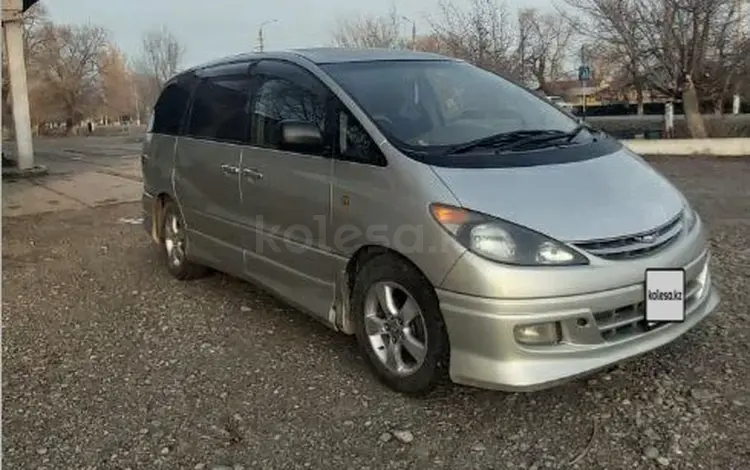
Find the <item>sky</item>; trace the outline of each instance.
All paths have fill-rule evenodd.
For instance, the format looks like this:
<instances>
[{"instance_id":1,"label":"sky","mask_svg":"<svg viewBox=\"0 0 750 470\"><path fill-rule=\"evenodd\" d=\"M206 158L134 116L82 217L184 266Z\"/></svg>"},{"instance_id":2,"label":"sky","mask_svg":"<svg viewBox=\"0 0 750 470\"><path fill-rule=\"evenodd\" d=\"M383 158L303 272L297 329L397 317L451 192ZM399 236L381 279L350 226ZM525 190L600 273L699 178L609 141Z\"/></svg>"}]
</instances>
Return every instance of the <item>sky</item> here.
<instances>
[{"instance_id":1,"label":"sky","mask_svg":"<svg viewBox=\"0 0 750 470\"><path fill-rule=\"evenodd\" d=\"M417 33L428 31L428 18L438 15L439 0L386 0L382 1L358 0L215 0L207 1L185 0L42 0L52 20L59 23L72 24L92 23L106 28L113 39L128 56L132 57L138 54L141 38L144 32L165 26L179 39L186 49L183 66L187 67L228 55L252 51L257 45L258 28L264 22L277 20L264 26L265 50L326 46L330 45L337 18L361 14L386 14L393 5L399 14L413 19L417 24ZM549 1L539 0L505 0L511 10L523 7L547 8ZM410 35L411 23L403 22L404 36ZM469 5L471 0L453 0L458 5Z\"/></svg>"}]
</instances>

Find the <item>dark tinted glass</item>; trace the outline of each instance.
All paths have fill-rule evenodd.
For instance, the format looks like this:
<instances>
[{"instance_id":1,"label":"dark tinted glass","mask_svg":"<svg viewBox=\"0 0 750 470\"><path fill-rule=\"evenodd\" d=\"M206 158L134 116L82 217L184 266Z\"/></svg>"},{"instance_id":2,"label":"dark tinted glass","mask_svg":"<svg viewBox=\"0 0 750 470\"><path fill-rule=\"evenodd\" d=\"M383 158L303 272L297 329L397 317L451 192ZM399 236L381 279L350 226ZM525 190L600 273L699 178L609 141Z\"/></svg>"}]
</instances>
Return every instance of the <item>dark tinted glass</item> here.
<instances>
[{"instance_id":1,"label":"dark tinted glass","mask_svg":"<svg viewBox=\"0 0 750 470\"><path fill-rule=\"evenodd\" d=\"M397 141L414 147L427 148L460 144L499 133L521 130L556 130L567 132L575 128L577 122L552 104L504 78L466 63L451 61L378 61L380 62L339 63L322 66L364 109L378 126Z\"/></svg>"},{"instance_id":2,"label":"dark tinted glass","mask_svg":"<svg viewBox=\"0 0 750 470\"><path fill-rule=\"evenodd\" d=\"M371 137L354 116L347 111L340 111L339 118L339 150L342 159L350 161L381 166L386 166L386 159Z\"/></svg>"},{"instance_id":3,"label":"dark tinted glass","mask_svg":"<svg viewBox=\"0 0 750 470\"><path fill-rule=\"evenodd\" d=\"M190 114L190 120L186 134L192 137L230 142L241 143L246 141L247 117L246 108L249 90L249 77L242 76L238 77L214 77L206 79L200 83L196 91Z\"/></svg>"},{"instance_id":4,"label":"dark tinted glass","mask_svg":"<svg viewBox=\"0 0 750 470\"><path fill-rule=\"evenodd\" d=\"M178 135L180 130L180 126L190 98L190 91L185 82L178 82L169 85L162 91L154 107L153 119L148 132L170 135Z\"/></svg>"},{"instance_id":5,"label":"dark tinted glass","mask_svg":"<svg viewBox=\"0 0 750 470\"><path fill-rule=\"evenodd\" d=\"M307 122L315 124L320 130L322 135L326 137L326 94L317 87L312 88L283 78L270 77L262 83L257 92L251 118L251 144L262 147L273 148L280 148L280 122L287 120Z\"/></svg>"}]
</instances>

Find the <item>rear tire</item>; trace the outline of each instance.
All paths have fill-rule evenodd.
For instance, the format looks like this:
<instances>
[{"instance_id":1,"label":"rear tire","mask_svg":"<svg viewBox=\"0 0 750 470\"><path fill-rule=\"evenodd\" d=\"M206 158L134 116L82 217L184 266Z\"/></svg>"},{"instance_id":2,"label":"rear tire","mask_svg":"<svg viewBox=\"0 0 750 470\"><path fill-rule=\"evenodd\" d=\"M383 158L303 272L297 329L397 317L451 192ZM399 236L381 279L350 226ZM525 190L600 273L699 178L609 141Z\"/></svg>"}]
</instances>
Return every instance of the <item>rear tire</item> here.
<instances>
[{"instance_id":1,"label":"rear tire","mask_svg":"<svg viewBox=\"0 0 750 470\"><path fill-rule=\"evenodd\" d=\"M439 304L432 285L418 270L394 255L380 255L366 263L358 274L352 292L352 312L355 323L355 332L358 343L375 375L386 385L395 391L412 396L423 396L434 390L438 384L446 379L449 365L449 341Z\"/></svg>"},{"instance_id":2,"label":"rear tire","mask_svg":"<svg viewBox=\"0 0 750 470\"><path fill-rule=\"evenodd\" d=\"M169 273L178 280L189 280L198 279L204 277L208 274L208 269L189 260L187 256L188 250L188 240L183 217L177 205L171 201L167 201L164 206L163 211L161 234L161 247L162 257Z\"/></svg>"}]
</instances>

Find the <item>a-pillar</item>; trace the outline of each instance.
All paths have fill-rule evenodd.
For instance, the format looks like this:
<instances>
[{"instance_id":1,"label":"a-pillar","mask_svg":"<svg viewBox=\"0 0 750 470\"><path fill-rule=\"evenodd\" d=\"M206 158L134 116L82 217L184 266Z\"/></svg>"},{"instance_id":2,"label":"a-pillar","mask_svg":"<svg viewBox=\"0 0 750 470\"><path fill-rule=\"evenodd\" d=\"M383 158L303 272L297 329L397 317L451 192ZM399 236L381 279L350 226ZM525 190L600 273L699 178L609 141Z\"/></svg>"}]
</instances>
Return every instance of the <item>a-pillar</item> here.
<instances>
[{"instance_id":1,"label":"a-pillar","mask_svg":"<svg viewBox=\"0 0 750 470\"><path fill-rule=\"evenodd\" d=\"M20 170L27 170L34 167L34 157L30 117L23 37L23 27L22 18L20 14L14 18L3 20L2 25L8 62L8 69L17 151L17 165Z\"/></svg>"}]
</instances>

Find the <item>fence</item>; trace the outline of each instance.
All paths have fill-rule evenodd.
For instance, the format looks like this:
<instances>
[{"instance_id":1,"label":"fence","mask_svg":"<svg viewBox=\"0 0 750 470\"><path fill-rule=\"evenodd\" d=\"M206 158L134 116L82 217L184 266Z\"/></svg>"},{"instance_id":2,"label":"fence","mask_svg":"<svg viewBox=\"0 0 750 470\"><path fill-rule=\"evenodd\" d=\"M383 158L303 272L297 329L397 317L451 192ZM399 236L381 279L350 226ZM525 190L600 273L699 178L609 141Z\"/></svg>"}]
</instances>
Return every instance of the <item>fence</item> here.
<instances>
[{"instance_id":1,"label":"fence","mask_svg":"<svg viewBox=\"0 0 750 470\"><path fill-rule=\"evenodd\" d=\"M594 127L602 130L619 139L661 139L665 137L664 115L646 115L594 116L586 116L585 121ZM730 114L724 115L703 115L704 123L709 136L715 138L750 137L750 113L734 115ZM674 138L690 138L684 115L674 114Z\"/></svg>"}]
</instances>

